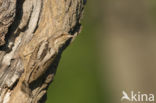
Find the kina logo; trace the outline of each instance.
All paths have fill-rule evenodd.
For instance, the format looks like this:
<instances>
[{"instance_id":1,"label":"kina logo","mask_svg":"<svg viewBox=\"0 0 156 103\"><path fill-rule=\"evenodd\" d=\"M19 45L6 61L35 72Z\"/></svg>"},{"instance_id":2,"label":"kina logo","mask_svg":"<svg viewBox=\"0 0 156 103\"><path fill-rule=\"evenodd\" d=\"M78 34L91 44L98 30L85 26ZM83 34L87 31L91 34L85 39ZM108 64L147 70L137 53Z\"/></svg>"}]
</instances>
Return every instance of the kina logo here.
<instances>
[{"instance_id":1,"label":"kina logo","mask_svg":"<svg viewBox=\"0 0 156 103\"><path fill-rule=\"evenodd\" d=\"M122 91L122 95L124 96L121 97L121 101L125 101L136 102L154 102L154 94L146 94L144 93L131 91L129 94L124 91Z\"/></svg>"}]
</instances>

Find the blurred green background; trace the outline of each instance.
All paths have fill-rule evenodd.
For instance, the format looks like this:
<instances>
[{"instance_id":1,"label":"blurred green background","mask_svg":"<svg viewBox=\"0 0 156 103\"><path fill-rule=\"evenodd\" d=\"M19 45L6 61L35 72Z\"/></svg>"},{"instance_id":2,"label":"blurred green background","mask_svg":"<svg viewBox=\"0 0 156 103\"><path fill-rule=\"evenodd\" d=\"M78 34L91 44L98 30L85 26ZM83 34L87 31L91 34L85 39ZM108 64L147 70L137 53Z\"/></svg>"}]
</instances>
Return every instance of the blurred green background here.
<instances>
[{"instance_id":1,"label":"blurred green background","mask_svg":"<svg viewBox=\"0 0 156 103\"><path fill-rule=\"evenodd\" d=\"M45 103L109 103L110 101L109 90L106 82L105 88L104 91L101 82L100 77L98 71L99 73L100 63L98 58L97 47L97 35L96 35L98 31L102 21L101 22L102 15L99 15L101 10L100 8L93 8L96 3L96 1L94 0L88 0L88 2L85 8L84 16L82 22L83 28L81 33L80 34L70 46L64 51L60 62L53 82L50 86L48 91L48 95L47 102Z\"/></svg>"},{"instance_id":2,"label":"blurred green background","mask_svg":"<svg viewBox=\"0 0 156 103\"><path fill-rule=\"evenodd\" d=\"M156 8L156 4L155 0L88 0L87 4L85 8L84 16L82 22L83 28L81 33L69 47L64 51L60 62L53 82L50 86L48 92L48 97L46 103L127 103L121 101L122 91L124 90L128 93L133 90L136 92L155 93L156 95L156 84L155 80L156 76L155 74L156 70L156 28L156 14L155 12Z\"/></svg>"}]
</instances>

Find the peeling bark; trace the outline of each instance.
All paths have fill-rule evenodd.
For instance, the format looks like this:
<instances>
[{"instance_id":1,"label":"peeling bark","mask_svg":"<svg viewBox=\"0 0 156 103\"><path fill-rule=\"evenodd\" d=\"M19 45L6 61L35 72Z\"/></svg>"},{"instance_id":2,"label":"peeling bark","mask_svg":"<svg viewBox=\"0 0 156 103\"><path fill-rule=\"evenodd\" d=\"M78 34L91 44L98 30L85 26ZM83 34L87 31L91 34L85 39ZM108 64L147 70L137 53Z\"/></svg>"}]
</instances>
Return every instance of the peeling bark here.
<instances>
[{"instance_id":1,"label":"peeling bark","mask_svg":"<svg viewBox=\"0 0 156 103\"><path fill-rule=\"evenodd\" d=\"M81 26L80 21L83 11L84 6L86 1L84 0L0 0L0 103L44 103L46 99L46 95L47 89L49 85L52 81L54 77L58 63L60 59L62 51L64 50L77 35L80 31Z\"/></svg>"}]
</instances>

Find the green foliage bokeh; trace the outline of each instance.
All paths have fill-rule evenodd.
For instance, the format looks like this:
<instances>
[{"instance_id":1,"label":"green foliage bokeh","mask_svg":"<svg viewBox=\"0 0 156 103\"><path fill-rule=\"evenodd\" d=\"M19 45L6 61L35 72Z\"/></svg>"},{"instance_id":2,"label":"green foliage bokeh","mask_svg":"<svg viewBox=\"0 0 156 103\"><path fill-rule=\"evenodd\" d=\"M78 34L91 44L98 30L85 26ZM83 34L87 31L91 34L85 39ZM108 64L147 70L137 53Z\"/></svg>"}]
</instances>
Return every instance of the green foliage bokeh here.
<instances>
[{"instance_id":1,"label":"green foliage bokeh","mask_svg":"<svg viewBox=\"0 0 156 103\"><path fill-rule=\"evenodd\" d=\"M86 6L84 16L82 22L83 28L81 33L80 34L68 48L63 52L62 57L59 64L55 78L53 82L50 86L48 91L48 95L47 102L45 103L108 103L109 101L109 97L107 91L108 90L102 90L99 77L97 72L99 63L97 57L98 57L96 49L97 45L96 40L96 32L99 25L98 25L100 21L100 15L98 16L94 16L91 9L92 8L90 3L95 0L90 0ZM105 91L105 93L102 92Z\"/></svg>"}]
</instances>

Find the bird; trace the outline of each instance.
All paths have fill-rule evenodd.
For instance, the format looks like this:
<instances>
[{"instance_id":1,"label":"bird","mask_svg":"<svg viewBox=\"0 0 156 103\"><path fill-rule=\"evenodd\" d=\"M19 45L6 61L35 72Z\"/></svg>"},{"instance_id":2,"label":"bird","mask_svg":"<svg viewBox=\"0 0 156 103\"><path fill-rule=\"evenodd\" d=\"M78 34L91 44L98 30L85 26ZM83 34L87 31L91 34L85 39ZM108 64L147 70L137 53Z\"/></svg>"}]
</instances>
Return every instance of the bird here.
<instances>
[{"instance_id":1,"label":"bird","mask_svg":"<svg viewBox=\"0 0 156 103\"><path fill-rule=\"evenodd\" d=\"M125 99L129 101L130 101L130 98L129 98L127 93L124 91L122 93L123 95L121 99L122 102L124 99Z\"/></svg>"}]
</instances>

